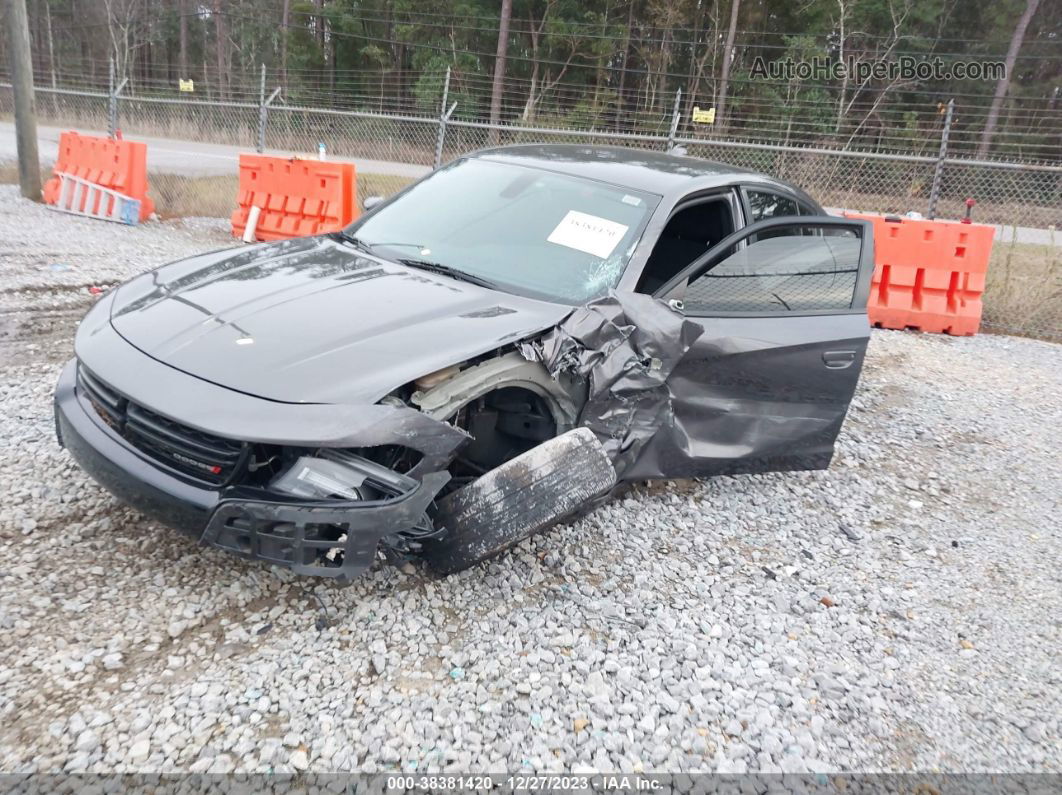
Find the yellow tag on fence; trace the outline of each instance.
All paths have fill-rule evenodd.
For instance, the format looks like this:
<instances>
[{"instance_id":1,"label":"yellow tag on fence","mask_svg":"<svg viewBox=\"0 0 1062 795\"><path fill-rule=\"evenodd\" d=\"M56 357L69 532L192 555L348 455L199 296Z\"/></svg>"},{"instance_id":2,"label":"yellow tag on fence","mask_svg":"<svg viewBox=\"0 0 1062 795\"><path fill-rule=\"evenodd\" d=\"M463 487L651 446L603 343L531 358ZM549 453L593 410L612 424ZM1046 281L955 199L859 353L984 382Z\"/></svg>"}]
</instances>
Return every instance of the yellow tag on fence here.
<instances>
[{"instance_id":1,"label":"yellow tag on fence","mask_svg":"<svg viewBox=\"0 0 1062 795\"><path fill-rule=\"evenodd\" d=\"M698 123L714 124L715 120L716 109L714 107L706 110L702 110L696 106L693 108L692 119L693 122Z\"/></svg>"},{"instance_id":2,"label":"yellow tag on fence","mask_svg":"<svg viewBox=\"0 0 1062 795\"><path fill-rule=\"evenodd\" d=\"M194 81L190 79L189 80L179 79L179 90L182 92L194 92Z\"/></svg>"}]
</instances>

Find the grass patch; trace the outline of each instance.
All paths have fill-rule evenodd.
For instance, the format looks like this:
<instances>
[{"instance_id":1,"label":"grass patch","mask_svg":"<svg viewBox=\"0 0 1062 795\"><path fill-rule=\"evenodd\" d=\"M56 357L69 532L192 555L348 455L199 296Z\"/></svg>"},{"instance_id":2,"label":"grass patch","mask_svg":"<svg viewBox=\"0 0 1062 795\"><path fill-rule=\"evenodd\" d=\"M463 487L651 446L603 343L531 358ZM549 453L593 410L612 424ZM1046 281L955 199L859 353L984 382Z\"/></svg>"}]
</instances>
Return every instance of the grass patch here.
<instances>
[{"instance_id":1,"label":"grass patch","mask_svg":"<svg viewBox=\"0 0 1062 795\"><path fill-rule=\"evenodd\" d=\"M996 241L991 255L984 296L983 324L988 327L1026 336L1062 341L1062 245L1009 242ZM1056 242L1062 244L1062 236Z\"/></svg>"},{"instance_id":2,"label":"grass patch","mask_svg":"<svg viewBox=\"0 0 1062 795\"><path fill-rule=\"evenodd\" d=\"M237 176L210 176L192 177L170 174L148 174L149 194L154 200L156 212L163 219L193 216L218 217L229 218L236 206L238 180Z\"/></svg>"},{"instance_id":3,"label":"grass patch","mask_svg":"<svg viewBox=\"0 0 1062 795\"><path fill-rule=\"evenodd\" d=\"M175 174L149 173L149 194L155 201L157 212L162 219L195 216L218 217L228 218L235 209L238 183L237 176L209 176L189 177ZM380 174L357 174L357 197L360 210L365 197L373 196L389 197L414 182L414 178ZM19 180L16 161L0 161L0 184L18 184ZM51 168L41 170L41 186L52 176Z\"/></svg>"},{"instance_id":4,"label":"grass patch","mask_svg":"<svg viewBox=\"0 0 1062 795\"><path fill-rule=\"evenodd\" d=\"M162 219L192 216L229 217L235 208L238 189L238 176L213 176L189 177L171 174L149 174L150 193L156 204L156 211ZM370 196L391 196L415 180L394 175L360 174L356 177L359 210L364 199Z\"/></svg>"},{"instance_id":5,"label":"grass patch","mask_svg":"<svg viewBox=\"0 0 1062 795\"><path fill-rule=\"evenodd\" d=\"M369 196L377 196L388 197L398 192L416 180L412 178L392 175L370 174L357 174L357 189L359 205Z\"/></svg>"},{"instance_id":6,"label":"grass patch","mask_svg":"<svg viewBox=\"0 0 1062 795\"><path fill-rule=\"evenodd\" d=\"M16 161L8 160L0 161L0 184L19 184L19 179L18 166ZM44 184L52 175L50 168L41 170L41 184L43 189Z\"/></svg>"}]
</instances>

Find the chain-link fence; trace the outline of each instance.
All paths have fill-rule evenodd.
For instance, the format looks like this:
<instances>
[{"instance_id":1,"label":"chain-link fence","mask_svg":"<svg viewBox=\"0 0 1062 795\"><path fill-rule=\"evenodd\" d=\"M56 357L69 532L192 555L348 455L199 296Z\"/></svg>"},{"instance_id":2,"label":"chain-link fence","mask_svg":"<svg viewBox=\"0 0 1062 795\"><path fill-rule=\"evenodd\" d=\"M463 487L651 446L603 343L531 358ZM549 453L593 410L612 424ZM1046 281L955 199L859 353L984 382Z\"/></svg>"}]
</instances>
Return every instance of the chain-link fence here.
<instances>
[{"instance_id":1,"label":"chain-link fence","mask_svg":"<svg viewBox=\"0 0 1062 795\"><path fill-rule=\"evenodd\" d=\"M37 88L37 107L40 125L104 132L115 126L130 136L222 145L230 149L148 161L154 200L161 215L228 215L234 205L237 150L254 148L316 154L322 143L330 157L359 159L359 197L391 194L431 167L469 151L493 145L536 142L611 145L660 150L681 147L690 155L768 173L802 187L826 207L885 213L932 212L939 218L962 218L967 197L975 199L974 220L999 226L986 288L983 326L990 329L1062 341L1062 235L1054 231L1062 213L1062 166L966 160L947 156L903 155L753 143L689 135L696 126L678 116L660 121L659 134L629 134L590 129L497 125L449 118L446 88L440 98L439 115L404 115L382 112L290 106L263 91L259 103L207 101L189 98L129 96L113 90L93 92ZM0 119L14 116L10 85L0 83Z\"/></svg>"}]
</instances>

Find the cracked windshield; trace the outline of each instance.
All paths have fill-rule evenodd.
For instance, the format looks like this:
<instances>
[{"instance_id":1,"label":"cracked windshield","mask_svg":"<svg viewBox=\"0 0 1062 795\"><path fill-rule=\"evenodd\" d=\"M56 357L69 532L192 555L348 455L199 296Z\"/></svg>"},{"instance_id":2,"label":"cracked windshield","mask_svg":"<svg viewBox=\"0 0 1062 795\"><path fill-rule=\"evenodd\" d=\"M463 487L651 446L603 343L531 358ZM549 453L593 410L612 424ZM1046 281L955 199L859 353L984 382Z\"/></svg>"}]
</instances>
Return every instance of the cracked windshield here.
<instances>
[{"instance_id":1,"label":"cracked windshield","mask_svg":"<svg viewBox=\"0 0 1062 795\"><path fill-rule=\"evenodd\" d=\"M658 197L589 180L475 158L457 162L411 188L407 193L348 229L348 233L380 255L394 260L444 266L506 291L557 302L578 304L606 294L618 281Z\"/></svg>"}]
</instances>

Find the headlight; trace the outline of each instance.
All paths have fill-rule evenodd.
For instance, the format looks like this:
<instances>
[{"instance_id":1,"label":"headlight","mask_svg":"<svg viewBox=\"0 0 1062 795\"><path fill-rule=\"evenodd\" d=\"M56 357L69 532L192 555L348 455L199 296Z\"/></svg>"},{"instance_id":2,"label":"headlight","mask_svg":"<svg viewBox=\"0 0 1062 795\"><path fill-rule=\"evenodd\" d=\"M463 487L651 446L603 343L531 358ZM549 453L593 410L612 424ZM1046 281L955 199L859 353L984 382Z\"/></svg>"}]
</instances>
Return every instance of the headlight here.
<instances>
[{"instance_id":1,"label":"headlight","mask_svg":"<svg viewBox=\"0 0 1062 795\"><path fill-rule=\"evenodd\" d=\"M335 499L358 500L366 498L363 488L366 476L357 470L338 462L304 455L298 459L293 466L275 478L270 485L273 490L308 499Z\"/></svg>"},{"instance_id":2,"label":"headlight","mask_svg":"<svg viewBox=\"0 0 1062 795\"><path fill-rule=\"evenodd\" d=\"M321 448L313 455L301 456L287 469L272 480L269 487L275 491L305 499L322 500L354 500L371 501L398 497L415 490L418 481L348 450Z\"/></svg>"}]
</instances>

